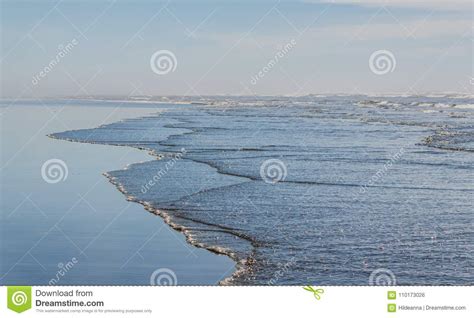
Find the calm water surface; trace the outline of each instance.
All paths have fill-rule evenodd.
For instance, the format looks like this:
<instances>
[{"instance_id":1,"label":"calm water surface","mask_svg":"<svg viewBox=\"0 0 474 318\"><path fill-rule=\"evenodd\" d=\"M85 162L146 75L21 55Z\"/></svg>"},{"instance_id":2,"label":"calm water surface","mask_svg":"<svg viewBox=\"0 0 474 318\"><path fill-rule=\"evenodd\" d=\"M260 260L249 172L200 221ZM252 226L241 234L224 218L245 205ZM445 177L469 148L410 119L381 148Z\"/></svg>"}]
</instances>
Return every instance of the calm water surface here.
<instances>
[{"instance_id":1,"label":"calm water surface","mask_svg":"<svg viewBox=\"0 0 474 318\"><path fill-rule=\"evenodd\" d=\"M0 250L0 285L48 285L52 279L56 279L60 269L67 274L60 276L55 285L85 284L130 285L149 285L152 273L157 269L168 268L174 272L177 284L216 284L235 270L235 263L225 256L220 256L186 243L184 235L171 229L162 219L145 211L142 205L126 201L124 196L101 174L111 169L121 169L130 163L153 160L146 152L127 147L116 147L75 143L49 138L47 134L67 129L91 127L157 112L156 106L122 104L116 109L118 103L74 101L63 101L2 103L1 151ZM41 174L41 168L44 162L56 157L66 163L68 171L67 179L52 185L44 181ZM78 261L73 267L66 270L74 259ZM160 283L167 282L164 276Z\"/></svg>"}]
</instances>

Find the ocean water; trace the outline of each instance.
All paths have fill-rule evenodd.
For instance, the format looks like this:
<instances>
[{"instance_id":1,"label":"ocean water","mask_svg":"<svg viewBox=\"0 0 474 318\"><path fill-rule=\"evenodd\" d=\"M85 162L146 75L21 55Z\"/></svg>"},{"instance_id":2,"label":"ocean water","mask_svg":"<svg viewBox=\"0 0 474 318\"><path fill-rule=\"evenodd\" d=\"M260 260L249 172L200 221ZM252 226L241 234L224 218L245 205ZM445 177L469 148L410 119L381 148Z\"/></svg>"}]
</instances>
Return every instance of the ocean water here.
<instances>
[{"instance_id":1,"label":"ocean water","mask_svg":"<svg viewBox=\"0 0 474 318\"><path fill-rule=\"evenodd\" d=\"M108 172L109 180L131 200L143 204L147 210L163 217L168 224L185 234L192 244L232 257L238 264L237 271L222 284L248 285L287 284L342 285L367 285L376 282L403 285L472 285L474 277L473 245L474 241L474 109L472 96L447 96L333 96L275 97L208 97L190 105L179 104L162 107L160 113L121 121L90 129L71 130L55 133L50 137L80 142L130 146L149 151L157 159L133 164L126 168Z\"/></svg>"},{"instance_id":2,"label":"ocean water","mask_svg":"<svg viewBox=\"0 0 474 318\"><path fill-rule=\"evenodd\" d=\"M60 130L91 127L157 112L157 106L132 103L117 103L71 100L45 101L0 101L1 122L0 199L0 285L143 285L158 284L199 285L214 285L234 272L235 263L227 257L188 245L185 236L173 230L160 218L145 211L140 204L126 201L124 197L102 174L111 169L121 169L129 163L153 160L146 152L127 147L113 147L106 145L91 145L52 139L46 135ZM42 178L41 169L44 163L53 158L61 159L66 166L59 167L63 173L67 170L67 176L56 183L48 183ZM152 279L152 274L161 269L163 274ZM163 269L170 269L175 276L167 274ZM55 180L54 174L50 173L50 179Z\"/></svg>"}]
</instances>

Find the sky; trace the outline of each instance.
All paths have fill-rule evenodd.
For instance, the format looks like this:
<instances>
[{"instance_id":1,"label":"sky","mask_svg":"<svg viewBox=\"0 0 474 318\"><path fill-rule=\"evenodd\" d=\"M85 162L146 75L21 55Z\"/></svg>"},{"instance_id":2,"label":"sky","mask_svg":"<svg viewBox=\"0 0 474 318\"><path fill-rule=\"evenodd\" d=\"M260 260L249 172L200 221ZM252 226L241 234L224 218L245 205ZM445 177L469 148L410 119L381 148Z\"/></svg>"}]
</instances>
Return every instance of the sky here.
<instances>
[{"instance_id":1,"label":"sky","mask_svg":"<svg viewBox=\"0 0 474 318\"><path fill-rule=\"evenodd\" d=\"M14 98L114 95L121 96L151 95L295 95L340 93L357 94L417 94L443 92L473 93L473 2L469 0L396 0L208 1L71 1L6 1L1 2L1 86L1 98Z\"/></svg>"}]
</instances>

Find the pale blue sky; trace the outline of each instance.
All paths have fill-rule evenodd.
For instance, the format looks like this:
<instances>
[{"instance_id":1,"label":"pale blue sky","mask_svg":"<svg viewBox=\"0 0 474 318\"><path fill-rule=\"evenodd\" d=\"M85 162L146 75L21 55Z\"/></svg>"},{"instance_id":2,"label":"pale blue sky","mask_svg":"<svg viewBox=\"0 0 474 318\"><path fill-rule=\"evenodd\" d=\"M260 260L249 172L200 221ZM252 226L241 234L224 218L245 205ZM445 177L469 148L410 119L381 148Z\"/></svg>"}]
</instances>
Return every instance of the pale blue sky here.
<instances>
[{"instance_id":1,"label":"pale blue sky","mask_svg":"<svg viewBox=\"0 0 474 318\"><path fill-rule=\"evenodd\" d=\"M468 0L440 1L377 0L305 1L171 1L167 2L147 1L67 1L2 1L1 29L2 33L1 61L2 73L2 96L12 98L76 95L121 95L138 94L161 95L206 95L221 94L298 95L312 93L414 93L450 91L472 93L473 87L470 83L473 73L472 2ZM169 50L175 54L177 61L176 70L165 75L156 75L150 68L150 58L157 50ZM391 51L396 59L396 69L384 75L376 75L369 69L369 59L372 53L379 50ZM75 39L77 43L51 70L34 85L32 80L57 56L61 49ZM254 84L251 79L268 64L282 48L292 41L296 44Z\"/></svg>"}]
</instances>

